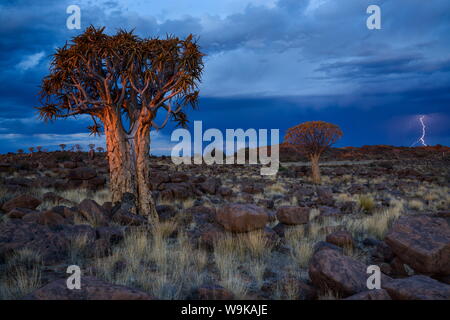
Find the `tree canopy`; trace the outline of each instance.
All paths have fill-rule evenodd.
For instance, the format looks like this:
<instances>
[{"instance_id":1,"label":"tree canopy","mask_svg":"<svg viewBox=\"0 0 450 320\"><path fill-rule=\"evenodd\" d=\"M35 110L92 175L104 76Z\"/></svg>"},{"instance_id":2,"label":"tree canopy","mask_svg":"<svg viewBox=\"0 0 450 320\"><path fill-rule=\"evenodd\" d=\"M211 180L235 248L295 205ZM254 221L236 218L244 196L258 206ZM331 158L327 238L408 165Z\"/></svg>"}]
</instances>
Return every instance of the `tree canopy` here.
<instances>
[{"instance_id":1,"label":"tree canopy","mask_svg":"<svg viewBox=\"0 0 450 320\"><path fill-rule=\"evenodd\" d=\"M297 148L314 155L320 154L337 141L343 134L341 130L337 125L321 121L310 121L298 125L288 129L283 141L293 147Z\"/></svg>"},{"instance_id":2,"label":"tree canopy","mask_svg":"<svg viewBox=\"0 0 450 320\"><path fill-rule=\"evenodd\" d=\"M128 119L130 127L125 130L128 134L132 133L134 123L139 122L155 128L161 128L171 119L184 126L187 120L183 107L188 106L196 107L198 99L198 86L203 67L202 54L191 34L184 40L168 35L166 39L150 38L140 38L131 32L119 30L116 35L110 36L104 33L104 28L96 28L90 25L85 32L77 36L56 51L51 62L50 74L43 79L40 94L42 105L38 108L41 119L48 120L86 114L92 117L93 123L88 129L94 134L100 134L101 126L98 120L103 120L110 112L119 115L119 120L123 115ZM155 123L156 112L163 107L167 113L164 121L160 124ZM120 120L123 127L124 123Z\"/></svg>"}]
</instances>

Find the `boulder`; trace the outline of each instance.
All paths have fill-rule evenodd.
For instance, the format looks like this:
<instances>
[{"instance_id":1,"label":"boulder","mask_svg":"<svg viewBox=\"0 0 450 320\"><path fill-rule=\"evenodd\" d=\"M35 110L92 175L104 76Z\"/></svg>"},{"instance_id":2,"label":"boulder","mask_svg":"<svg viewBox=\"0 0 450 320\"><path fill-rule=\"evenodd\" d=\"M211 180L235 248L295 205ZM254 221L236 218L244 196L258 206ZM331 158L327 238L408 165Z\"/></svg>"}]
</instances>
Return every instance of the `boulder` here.
<instances>
[{"instance_id":1,"label":"boulder","mask_svg":"<svg viewBox=\"0 0 450 320\"><path fill-rule=\"evenodd\" d=\"M105 184L106 182L106 178L101 176L98 176L91 179L83 181L82 186L88 189L95 190L102 188Z\"/></svg>"},{"instance_id":2,"label":"boulder","mask_svg":"<svg viewBox=\"0 0 450 320\"><path fill-rule=\"evenodd\" d=\"M319 251L325 249L335 250L340 253L343 254L343 249L340 247L325 241L318 241L314 246L313 250L314 254Z\"/></svg>"},{"instance_id":3,"label":"boulder","mask_svg":"<svg viewBox=\"0 0 450 320\"><path fill-rule=\"evenodd\" d=\"M333 205L335 201L334 202L332 191L328 188L322 187L318 187L316 190L317 195L318 199L317 201L318 203L324 205L331 206Z\"/></svg>"},{"instance_id":4,"label":"boulder","mask_svg":"<svg viewBox=\"0 0 450 320\"><path fill-rule=\"evenodd\" d=\"M306 197L310 197L314 195L314 191L312 188L304 187L298 187L295 191L295 195L300 199Z\"/></svg>"},{"instance_id":5,"label":"boulder","mask_svg":"<svg viewBox=\"0 0 450 320\"><path fill-rule=\"evenodd\" d=\"M273 209L274 207L274 201L269 199L260 199L257 201L257 205L268 209Z\"/></svg>"},{"instance_id":6,"label":"boulder","mask_svg":"<svg viewBox=\"0 0 450 320\"><path fill-rule=\"evenodd\" d=\"M252 194L259 194L264 192L264 190L263 186L256 184L249 184L242 186L241 191L245 193Z\"/></svg>"},{"instance_id":7,"label":"boulder","mask_svg":"<svg viewBox=\"0 0 450 320\"><path fill-rule=\"evenodd\" d=\"M44 212L41 212L39 216L38 223L45 225L54 226L63 224L66 222L64 218L59 214L51 210L48 210Z\"/></svg>"},{"instance_id":8,"label":"boulder","mask_svg":"<svg viewBox=\"0 0 450 320\"><path fill-rule=\"evenodd\" d=\"M234 232L245 232L264 228L264 226L269 222L269 216L266 210L255 205L251 204L229 204L224 206L217 211L216 218L217 222L223 226L226 230Z\"/></svg>"},{"instance_id":9,"label":"boulder","mask_svg":"<svg viewBox=\"0 0 450 320\"><path fill-rule=\"evenodd\" d=\"M343 230L338 230L326 236L326 241L340 247L353 247L354 245L354 240L352 235L350 232Z\"/></svg>"},{"instance_id":10,"label":"boulder","mask_svg":"<svg viewBox=\"0 0 450 320\"><path fill-rule=\"evenodd\" d=\"M0 261L5 261L12 254L18 250L25 248L39 252L45 265L50 265L60 263L66 259L71 239L77 236L85 234L89 242L95 241L95 233L93 229L86 225L61 225L56 228L51 228L47 226L32 222L28 222L18 219L14 219L0 225Z\"/></svg>"},{"instance_id":11,"label":"boulder","mask_svg":"<svg viewBox=\"0 0 450 320\"><path fill-rule=\"evenodd\" d=\"M42 201L32 196L28 195L24 194L26 195L21 195L9 200L3 204L2 209L3 211L8 212L15 208L22 208L34 210L35 209L42 203Z\"/></svg>"},{"instance_id":12,"label":"boulder","mask_svg":"<svg viewBox=\"0 0 450 320\"><path fill-rule=\"evenodd\" d=\"M143 225L147 223L147 219L142 216L134 214L128 211L123 209L120 209L113 215L112 220L118 223L123 225L136 226Z\"/></svg>"},{"instance_id":13,"label":"boulder","mask_svg":"<svg viewBox=\"0 0 450 320\"><path fill-rule=\"evenodd\" d=\"M76 168L77 167L77 163L72 161L64 161L62 164L63 168L72 169Z\"/></svg>"},{"instance_id":14,"label":"boulder","mask_svg":"<svg viewBox=\"0 0 450 320\"><path fill-rule=\"evenodd\" d=\"M382 288L386 290L393 299L398 300L450 300L450 285L445 284L424 275L416 275L411 277L400 279L396 279L386 283L381 283Z\"/></svg>"},{"instance_id":15,"label":"boulder","mask_svg":"<svg viewBox=\"0 0 450 320\"><path fill-rule=\"evenodd\" d=\"M315 252L309 264L309 275L312 282L315 286L324 291L330 290L344 297L356 294L367 290L367 280L369 275L367 273L367 266L363 263L341 253L337 250L329 249L325 247ZM388 281L391 279L384 275L382 275L381 282Z\"/></svg>"},{"instance_id":16,"label":"boulder","mask_svg":"<svg viewBox=\"0 0 450 320\"><path fill-rule=\"evenodd\" d=\"M221 186L220 188L219 186L218 192L217 190L218 194L219 194L223 197L231 197L233 194L233 190L230 188Z\"/></svg>"},{"instance_id":17,"label":"boulder","mask_svg":"<svg viewBox=\"0 0 450 320\"><path fill-rule=\"evenodd\" d=\"M78 210L85 219L90 222L94 224L105 224L106 222L106 211L103 207L98 204L93 200L89 199L85 199L77 206Z\"/></svg>"},{"instance_id":18,"label":"boulder","mask_svg":"<svg viewBox=\"0 0 450 320\"><path fill-rule=\"evenodd\" d=\"M338 216L342 214L342 212L338 208L327 206L319 206L320 216L325 217L334 216Z\"/></svg>"},{"instance_id":19,"label":"boulder","mask_svg":"<svg viewBox=\"0 0 450 320\"><path fill-rule=\"evenodd\" d=\"M450 275L450 227L445 220L438 218L432 218L425 216L402 216L396 222L385 237L385 241L390 247L395 255L417 272L432 275Z\"/></svg>"},{"instance_id":20,"label":"boulder","mask_svg":"<svg viewBox=\"0 0 450 320\"><path fill-rule=\"evenodd\" d=\"M206 193L212 195L216 194L220 184L219 180L215 178L209 178L204 182L199 185L201 191Z\"/></svg>"},{"instance_id":21,"label":"boulder","mask_svg":"<svg viewBox=\"0 0 450 320\"><path fill-rule=\"evenodd\" d=\"M125 236L124 228L107 226L103 226L101 227L96 228L96 235L98 239L103 239L107 241L108 243L112 244L116 244L123 240Z\"/></svg>"},{"instance_id":22,"label":"boulder","mask_svg":"<svg viewBox=\"0 0 450 320\"><path fill-rule=\"evenodd\" d=\"M186 174L182 172L177 172L170 175L170 181L174 183L187 182L189 180L189 176Z\"/></svg>"},{"instance_id":23,"label":"boulder","mask_svg":"<svg viewBox=\"0 0 450 320\"><path fill-rule=\"evenodd\" d=\"M22 220L25 222L39 223L41 218L41 212L35 211L28 213L22 217Z\"/></svg>"},{"instance_id":24,"label":"boulder","mask_svg":"<svg viewBox=\"0 0 450 320\"><path fill-rule=\"evenodd\" d=\"M29 209L23 208L15 208L13 209L7 213L7 216L12 219L20 219L24 217L26 215L30 213L36 213L37 211Z\"/></svg>"},{"instance_id":25,"label":"boulder","mask_svg":"<svg viewBox=\"0 0 450 320\"><path fill-rule=\"evenodd\" d=\"M310 208L305 207L291 206L283 206L279 207L276 213L277 219L282 223L288 225L294 225L305 224L309 222L309 216Z\"/></svg>"},{"instance_id":26,"label":"boulder","mask_svg":"<svg viewBox=\"0 0 450 320\"><path fill-rule=\"evenodd\" d=\"M145 292L124 286L111 284L93 277L81 277L81 290L71 290L67 288L66 279L56 280L36 290L24 298L24 300L151 300L154 298Z\"/></svg>"},{"instance_id":27,"label":"boulder","mask_svg":"<svg viewBox=\"0 0 450 320\"><path fill-rule=\"evenodd\" d=\"M387 291L383 289L373 289L375 290L370 290L362 292L359 293L351 296L343 300L392 300Z\"/></svg>"},{"instance_id":28,"label":"boulder","mask_svg":"<svg viewBox=\"0 0 450 320\"><path fill-rule=\"evenodd\" d=\"M78 167L80 168L71 169L68 173L67 178L71 180L88 180L96 177L97 173L95 169L87 167Z\"/></svg>"},{"instance_id":29,"label":"boulder","mask_svg":"<svg viewBox=\"0 0 450 320\"><path fill-rule=\"evenodd\" d=\"M43 201L50 202L54 204L69 204L70 202L70 201L52 192L48 192L44 194L43 195Z\"/></svg>"},{"instance_id":30,"label":"boulder","mask_svg":"<svg viewBox=\"0 0 450 320\"><path fill-rule=\"evenodd\" d=\"M156 208L157 213L159 217L160 221L165 221L173 218L177 215L178 211L174 206L168 205L157 205Z\"/></svg>"}]
</instances>

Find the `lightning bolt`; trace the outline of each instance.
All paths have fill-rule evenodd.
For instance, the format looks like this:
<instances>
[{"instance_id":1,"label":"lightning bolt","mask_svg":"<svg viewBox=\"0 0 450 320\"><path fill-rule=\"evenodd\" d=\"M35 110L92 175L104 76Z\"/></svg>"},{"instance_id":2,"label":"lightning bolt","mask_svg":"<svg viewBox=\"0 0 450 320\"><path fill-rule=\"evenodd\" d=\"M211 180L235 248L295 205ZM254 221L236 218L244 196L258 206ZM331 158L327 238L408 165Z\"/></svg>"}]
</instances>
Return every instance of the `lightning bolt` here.
<instances>
[{"instance_id":1,"label":"lightning bolt","mask_svg":"<svg viewBox=\"0 0 450 320\"><path fill-rule=\"evenodd\" d=\"M423 115L419 117L419 121L421 125L422 129L422 134L420 138L415 142L411 145L411 147L417 145L415 144L420 143L424 146L428 146L427 145L425 141L426 131L426 126L424 122L425 115L424 117Z\"/></svg>"}]
</instances>

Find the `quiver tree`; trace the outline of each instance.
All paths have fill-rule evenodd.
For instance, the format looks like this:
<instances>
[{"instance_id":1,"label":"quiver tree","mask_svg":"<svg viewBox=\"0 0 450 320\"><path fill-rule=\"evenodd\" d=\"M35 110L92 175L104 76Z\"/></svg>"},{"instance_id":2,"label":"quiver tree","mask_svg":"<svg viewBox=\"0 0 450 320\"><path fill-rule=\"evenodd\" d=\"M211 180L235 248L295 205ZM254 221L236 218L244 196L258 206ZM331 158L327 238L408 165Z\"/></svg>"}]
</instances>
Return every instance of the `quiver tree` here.
<instances>
[{"instance_id":1,"label":"quiver tree","mask_svg":"<svg viewBox=\"0 0 450 320\"><path fill-rule=\"evenodd\" d=\"M196 107L198 98L197 88L203 68L202 55L196 42L191 35L184 40L169 36L165 39L151 38L140 38L132 33L121 30L115 35L111 36L104 34L104 28L97 29L91 26L65 46L56 50L52 60L49 75L43 79L41 92L42 106L38 108L42 118L46 120L75 116L84 114L90 116L94 123L88 128L92 134L99 134L103 129L106 136L107 151L110 173L110 188L113 202L120 201L124 193L133 193L137 198L136 211L142 215L148 215L152 218L157 219L156 211L150 191L149 153L150 149L150 130L163 128L170 118L183 126L187 123L185 107ZM158 124L156 118L158 111L165 112L164 120Z\"/></svg>"},{"instance_id":2,"label":"quiver tree","mask_svg":"<svg viewBox=\"0 0 450 320\"><path fill-rule=\"evenodd\" d=\"M284 138L284 142L302 152L305 152L309 157L311 161L312 177L313 182L319 185L321 181L319 165L319 160L322 153L339 139L343 134L340 128L336 125L321 121L312 121L303 123L288 129Z\"/></svg>"}]
</instances>

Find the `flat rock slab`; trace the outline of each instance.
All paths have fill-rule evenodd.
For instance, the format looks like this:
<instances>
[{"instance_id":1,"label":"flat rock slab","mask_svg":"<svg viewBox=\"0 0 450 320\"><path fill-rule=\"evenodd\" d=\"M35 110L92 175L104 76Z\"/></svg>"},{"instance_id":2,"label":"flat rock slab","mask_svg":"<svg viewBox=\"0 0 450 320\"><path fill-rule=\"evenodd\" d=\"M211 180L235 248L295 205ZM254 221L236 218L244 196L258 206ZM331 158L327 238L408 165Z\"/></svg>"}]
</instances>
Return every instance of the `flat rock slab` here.
<instances>
[{"instance_id":1,"label":"flat rock slab","mask_svg":"<svg viewBox=\"0 0 450 320\"><path fill-rule=\"evenodd\" d=\"M145 292L124 286L108 283L93 277L81 277L81 289L68 289L67 286L66 279L56 280L35 291L23 298L25 300L151 300L154 298Z\"/></svg>"},{"instance_id":2,"label":"flat rock slab","mask_svg":"<svg viewBox=\"0 0 450 320\"><path fill-rule=\"evenodd\" d=\"M375 290L370 290L362 292L359 293L351 296L343 300L392 300L390 296L386 290L382 289L373 289Z\"/></svg>"},{"instance_id":3,"label":"flat rock slab","mask_svg":"<svg viewBox=\"0 0 450 320\"><path fill-rule=\"evenodd\" d=\"M382 284L382 288L386 290L393 299L400 300L450 300L450 285L445 284L426 276L420 275L414 276L402 279L398 279Z\"/></svg>"},{"instance_id":4,"label":"flat rock slab","mask_svg":"<svg viewBox=\"0 0 450 320\"><path fill-rule=\"evenodd\" d=\"M11 199L3 204L2 208L5 212L9 212L15 208L20 208L29 209L33 210L41 204L41 200L29 195L21 195Z\"/></svg>"},{"instance_id":5,"label":"flat rock slab","mask_svg":"<svg viewBox=\"0 0 450 320\"><path fill-rule=\"evenodd\" d=\"M391 248L395 255L399 257L402 261L418 272L431 275L450 275L450 227L444 219L424 216L402 216L396 222L386 236L385 241Z\"/></svg>"}]
</instances>

